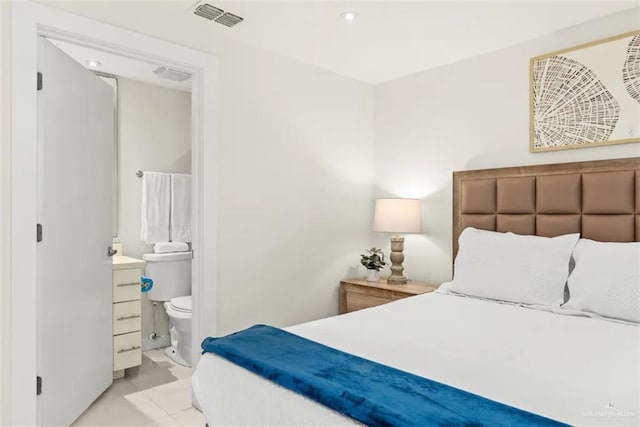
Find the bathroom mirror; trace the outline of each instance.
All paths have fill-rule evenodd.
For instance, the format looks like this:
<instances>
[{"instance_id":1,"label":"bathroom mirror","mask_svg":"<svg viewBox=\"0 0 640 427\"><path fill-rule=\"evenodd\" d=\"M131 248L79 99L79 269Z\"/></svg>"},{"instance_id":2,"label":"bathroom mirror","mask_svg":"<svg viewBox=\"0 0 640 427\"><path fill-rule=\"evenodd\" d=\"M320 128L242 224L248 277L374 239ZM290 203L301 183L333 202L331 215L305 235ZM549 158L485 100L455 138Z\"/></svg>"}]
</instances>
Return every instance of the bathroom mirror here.
<instances>
[{"instance_id":1,"label":"bathroom mirror","mask_svg":"<svg viewBox=\"0 0 640 427\"><path fill-rule=\"evenodd\" d=\"M118 95L118 82L117 77L100 73L95 73L113 89L113 103L114 125L113 157L112 180L112 236L116 239L118 236L118 212L119 200L118 181L119 159L119 136Z\"/></svg>"}]
</instances>

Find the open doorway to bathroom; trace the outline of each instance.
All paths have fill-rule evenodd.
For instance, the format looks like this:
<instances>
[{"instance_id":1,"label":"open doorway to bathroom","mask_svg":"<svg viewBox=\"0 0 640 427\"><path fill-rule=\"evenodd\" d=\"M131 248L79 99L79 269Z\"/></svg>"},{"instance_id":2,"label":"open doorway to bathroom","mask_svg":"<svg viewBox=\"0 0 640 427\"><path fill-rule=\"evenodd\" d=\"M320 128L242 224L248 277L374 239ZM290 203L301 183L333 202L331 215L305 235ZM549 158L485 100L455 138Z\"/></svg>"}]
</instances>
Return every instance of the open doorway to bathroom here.
<instances>
[{"instance_id":1,"label":"open doorway to bathroom","mask_svg":"<svg viewBox=\"0 0 640 427\"><path fill-rule=\"evenodd\" d=\"M113 242L113 298L111 302L113 310L113 384L75 421L74 425L138 425L165 418L183 425L200 422L200 414L191 407L191 329L192 315L191 292L191 213L192 106L190 74L159 63L151 63L58 40L50 40L55 47L93 73L111 88L113 95L114 138L113 143L112 192L113 208L111 214Z\"/></svg>"},{"instance_id":2,"label":"open doorway to bathroom","mask_svg":"<svg viewBox=\"0 0 640 427\"><path fill-rule=\"evenodd\" d=\"M67 41L151 63L168 64L191 73L192 97L193 238L192 282L193 308L192 333L192 360L195 365L201 356L197 348L203 337L217 335L217 265L218 171L215 167L218 147L218 61L214 55L85 17L53 9L36 2L17 2L11 4L11 96L10 179L11 231L9 264L11 275L9 338L9 363L3 371L10 378L8 398L2 405L12 425L53 425L42 414L44 401L55 408L70 407L77 394L86 394L86 388L78 386L78 382L85 383L81 370L96 363L92 358L81 357L80 348L94 348L95 334L78 334L79 321L67 328L57 330L52 339L61 339L52 351L44 352L38 338L38 321L55 319L59 313L86 312L85 306L60 294L56 295L57 304L46 300L41 293L38 252L43 242L53 242L50 225L44 224L44 241L39 243L34 237L35 224L39 222L38 211L35 201L38 197L39 101L41 92L36 92L35 75L40 71L39 48L41 38ZM82 174L74 163L87 165L72 151L66 151L70 164L67 169L73 188L96 173L95 169ZM65 271L72 271L78 264L78 251L72 246L56 244L61 250L53 254L65 265ZM110 220L105 228L104 240L95 256L104 260L112 243ZM37 367L38 358L55 360L48 374ZM105 288L111 293L111 259L103 261L109 274ZM77 286L92 284L92 276L83 276ZM49 307L50 317L44 316L41 309L43 301ZM80 123L76 116L67 115L62 121ZM41 394L34 393L34 377L41 386ZM44 76L44 87L51 87L51 78ZM111 111L112 103L109 95L104 101ZM80 211L72 203L67 205L68 210ZM107 372L111 379L113 367L108 363ZM63 383L60 391L55 391L55 383ZM59 348L72 348L72 352L60 352ZM58 289L59 282L51 286L52 292ZM111 190L105 189L102 194L109 194ZM109 178L109 172L105 170L104 177ZM104 211L109 218L110 208ZM73 82L65 88L77 86ZM87 212L97 211L93 206Z\"/></svg>"}]
</instances>

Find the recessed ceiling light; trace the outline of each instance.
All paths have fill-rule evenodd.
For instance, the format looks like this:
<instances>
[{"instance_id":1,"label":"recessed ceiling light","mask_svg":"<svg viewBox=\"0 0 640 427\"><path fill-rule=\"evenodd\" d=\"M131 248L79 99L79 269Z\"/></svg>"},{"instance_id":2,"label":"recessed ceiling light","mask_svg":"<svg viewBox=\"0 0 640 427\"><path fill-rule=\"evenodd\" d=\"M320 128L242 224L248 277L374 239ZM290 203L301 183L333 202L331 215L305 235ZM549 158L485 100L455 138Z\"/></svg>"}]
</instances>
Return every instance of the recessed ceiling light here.
<instances>
[{"instance_id":1,"label":"recessed ceiling light","mask_svg":"<svg viewBox=\"0 0 640 427\"><path fill-rule=\"evenodd\" d=\"M349 21L353 21L357 18L358 14L356 12L352 11L346 11L341 14L341 16L344 20Z\"/></svg>"},{"instance_id":2,"label":"recessed ceiling light","mask_svg":"<svg viewBox=\"0 0 640 427\"><path fill-rule=\"evenodd\" d=\"M96 68L102 65L101 64L99 61L93 60L88 60L84 62L86 65L92 68Z\"/></svg>"}]
</instances>

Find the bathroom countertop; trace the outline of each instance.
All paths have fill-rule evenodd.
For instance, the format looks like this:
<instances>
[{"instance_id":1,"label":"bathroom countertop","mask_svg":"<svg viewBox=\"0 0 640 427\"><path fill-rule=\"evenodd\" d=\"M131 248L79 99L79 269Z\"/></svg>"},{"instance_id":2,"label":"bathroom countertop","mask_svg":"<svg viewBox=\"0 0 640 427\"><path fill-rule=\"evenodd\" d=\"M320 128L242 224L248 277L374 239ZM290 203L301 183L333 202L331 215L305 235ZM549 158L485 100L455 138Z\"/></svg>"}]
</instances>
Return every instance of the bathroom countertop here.
<instances>
[{"instance_id":1,"label":"bathroom countertop","mask_svg":"<svg viewBox=\"0 0 640 427\"><path fill-rule=\"evenodd\" d=\"M125 256L119 256L117 255L112 258L113 260L113 270L116 270L132 268L143 268L145 265L145 261L143 260Z\"/></svg>"}]
</instances>

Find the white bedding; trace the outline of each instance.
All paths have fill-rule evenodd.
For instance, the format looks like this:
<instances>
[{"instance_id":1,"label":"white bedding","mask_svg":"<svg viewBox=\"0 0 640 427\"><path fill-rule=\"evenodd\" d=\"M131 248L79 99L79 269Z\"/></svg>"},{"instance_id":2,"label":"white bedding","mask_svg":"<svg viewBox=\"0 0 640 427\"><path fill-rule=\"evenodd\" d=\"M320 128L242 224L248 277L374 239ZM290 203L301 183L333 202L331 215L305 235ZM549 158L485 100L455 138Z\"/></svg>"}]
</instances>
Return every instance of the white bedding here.
<instances>
[{"instance_id":1,"label":"white bedding","mask_svg":"<svg viewBox=\"0 0 640 427\"><path fill-rule=\"evenodd\" d=\"M573 425L640 426L640 327L597 319L564 315L436 292L397 301L386 305L290 327L288 331L338 349L472 392L491 399ZM213 354L204 354L193 376L193 389L210 426L227 425L344 425L354 421L306 398L276 385Z\"/></svg>"}]
</instances>

